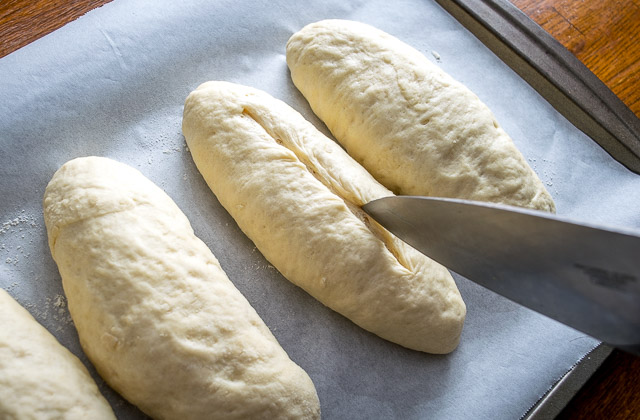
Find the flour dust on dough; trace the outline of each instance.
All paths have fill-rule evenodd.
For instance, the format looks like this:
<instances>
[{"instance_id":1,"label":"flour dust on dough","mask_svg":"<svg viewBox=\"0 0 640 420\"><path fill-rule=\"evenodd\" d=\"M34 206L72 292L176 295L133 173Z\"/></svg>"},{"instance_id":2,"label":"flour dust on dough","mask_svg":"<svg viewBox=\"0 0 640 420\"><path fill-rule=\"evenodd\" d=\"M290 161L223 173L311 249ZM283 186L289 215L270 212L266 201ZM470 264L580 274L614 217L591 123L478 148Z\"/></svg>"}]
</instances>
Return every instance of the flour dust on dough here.
<instances>
[{"instance_id":1,"label":"flour dust on dough","mask_svg":"<svg viewBox=\"0 0 640 420\"><path fill-rule=\"evenodd\" d=\"M210 250L194 233L187 218L166 194L138 171L126 165L106 158L87 157L70 160L56 172L46 189L44 200L44 213L51 253L59 268L71 315L77 328L82 347L101 375L114 389L150 416L160 419L230 419L275 418L284 419L319 418L319 402L314 386L306 373L290 359L256 312L231 282Z\"/></svg>"},{"instance_id":2,"label":"flour dust on dough","mask_svg":"<svg viewBox=\"0 0 640 420\"><path fill-rule=\"evenodd\" d=\"M183 119L183 132L197 167L218 199L260 251L287 279L305 290L321 302L365 329L381 337L409 348L432 353L448 353L458 345L466 312L465 306L453 279L447 269L429 259L393 236L365 214L360 207L373 199L392 195L336 143L325 136L288 105L259 90L226 82L206 82L191 93L186 100Z\"/></svg>"},{"instance_id":3,"label":"flour dust on dough","mask_svg":"<svg viewBox=\"0 0 640 420\"><path fill-rule=\"evenodd\" d=\"M288 39L286 57L293 82L306 98L314 112L319 116L346 150L382 183L397 194L447 197L499 203L548 211L556 210L552 198L506 132L500 127L491 111L478 97L415 49L386 33L366 24L344 20L324 20L307 25Z\"/></svg>"}]
</instances>

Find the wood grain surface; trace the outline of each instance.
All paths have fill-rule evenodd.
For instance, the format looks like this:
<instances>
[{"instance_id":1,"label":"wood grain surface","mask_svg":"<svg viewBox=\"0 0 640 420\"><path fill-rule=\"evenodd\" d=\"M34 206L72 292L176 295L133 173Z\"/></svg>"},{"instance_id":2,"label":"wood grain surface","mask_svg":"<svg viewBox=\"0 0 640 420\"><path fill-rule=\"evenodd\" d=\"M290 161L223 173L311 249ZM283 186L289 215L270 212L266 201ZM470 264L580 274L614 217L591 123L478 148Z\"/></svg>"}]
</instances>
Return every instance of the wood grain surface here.
<instances>
[{"instance_id":1,"label":"wood grain surface","mask_svg":"<svg viewBox=\"0 0 640 420\"><path fill-rule=\"evenodd\" d=\"M91 10L107 3L112 0L0 0L0 58L14 51L57 29L74 20Z\"/></svg>"},{"instance_id":2,"label":"wood grain surface","mask_svg":"<svg viewBox=\"0 0 640 420\"><path fill-rule=\"evenodd\" d=\"M513 3L552 35L579 59L615 93L634 113L640 117L640 0L509 0Z\"/></svg>"},{"instance_id":3,"label":"wood grain surface","mask_svg":"<svg viewBox=\"0 0 640 420\"><path fill-rule=\"evenodd\" d=\"M509 0L562 43L602 80L640 118L640 0ZM557 418L564 420L583 419L640 419L640 358L615 351ZM0 57L5 56L81 16L88 11L109 2L111 0L0 0Z\"/></svg>"}]
</instances>

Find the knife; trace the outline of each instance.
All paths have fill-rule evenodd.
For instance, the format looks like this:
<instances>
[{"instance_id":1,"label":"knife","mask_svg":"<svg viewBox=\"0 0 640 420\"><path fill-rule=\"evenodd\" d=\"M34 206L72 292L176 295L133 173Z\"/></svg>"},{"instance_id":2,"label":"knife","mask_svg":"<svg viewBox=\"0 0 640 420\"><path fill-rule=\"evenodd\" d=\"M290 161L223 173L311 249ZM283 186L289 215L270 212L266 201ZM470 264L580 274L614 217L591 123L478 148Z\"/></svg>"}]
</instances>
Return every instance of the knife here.
<instances>
[{"instance_id":1,"label":"knife","mask_svg":"<svg viewBox=\"0 0 640 420\"><path fill-rule=\"evenodd\" d=\"M511 300L620 349L640 356L640 232L576 222L564 217L543 212L496 204L444 198L398 196L378 199L364 205L362 209L393 234L429 257L461 275Z\"/></svg>"}]
</instances>

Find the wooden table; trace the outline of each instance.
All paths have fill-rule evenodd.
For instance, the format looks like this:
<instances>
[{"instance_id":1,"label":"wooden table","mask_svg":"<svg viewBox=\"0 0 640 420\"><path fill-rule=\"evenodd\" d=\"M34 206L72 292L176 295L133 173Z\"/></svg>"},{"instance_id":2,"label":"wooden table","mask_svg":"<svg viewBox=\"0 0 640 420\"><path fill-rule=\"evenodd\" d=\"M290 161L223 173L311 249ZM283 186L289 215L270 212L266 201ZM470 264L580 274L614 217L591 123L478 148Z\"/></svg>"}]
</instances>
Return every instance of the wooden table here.
<instances>
[{"instance_id":1,"label":"wooden table","mask_svg":"<svg viewBox=\"0 0 640 420\"><path fill-rule=\"evenodd\" d=\"M555 37L591 69L636 115L640 116L640 0L510 0L519 8ZM618 351L614 352L560 415L558 419L640 419L640 359ZM0 5L0 58L60 27L110 0L1 0Z\"/></svg>"}]
</instances>

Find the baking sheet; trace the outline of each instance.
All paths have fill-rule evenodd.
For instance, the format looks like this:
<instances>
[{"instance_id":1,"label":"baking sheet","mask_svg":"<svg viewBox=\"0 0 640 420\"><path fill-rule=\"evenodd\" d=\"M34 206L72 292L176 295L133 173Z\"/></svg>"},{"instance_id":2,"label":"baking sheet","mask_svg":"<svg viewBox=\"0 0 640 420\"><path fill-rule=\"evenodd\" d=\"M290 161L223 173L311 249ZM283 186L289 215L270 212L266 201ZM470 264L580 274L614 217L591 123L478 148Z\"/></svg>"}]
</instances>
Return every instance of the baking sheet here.
<instances>
[{"instance_id":1,"label":"baking sheet","mask_svg":"<svg viewBox=\"0 0 640 420\"><path fill-rule=\"evenodd\" d=\"M560 214L594 222L640 229L640 178L626 170L549 106L541 97L433 1L332 1L316 2L274 1L223 1L115 0L44 38L0 60L0 284L88 366L121 419L140 418L141 414L106 386L83 355L66 304L60 278L47 247L41 204L44 188L55 170L70 158L91 155L105 156L130 164L163 188L186 214L199 237L212 249L231 279L259 313L291 358L308 372L318 390L324 419L423 418L520 418L577 361L597 344L596 340L517 305L462 278L455 278L469 309L460 347L450 355L430 355L408 350L370 334L325 307L283 278L261 255L212 195L192 162L180 129L183 102L189 92L206 80L225 80L257 87L286 102L328 134L290 80L285 60L285 44L290 35L308 23L325 18L346 18L369 23L396 36L423 52L427 57L473 90L491 109L554 196Z\"/></svg>"}]
</instances>

